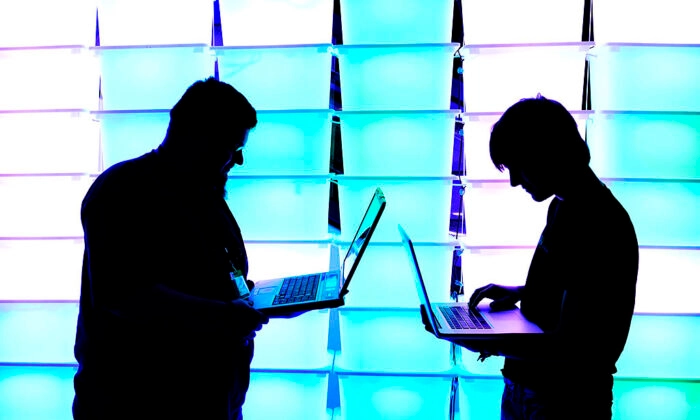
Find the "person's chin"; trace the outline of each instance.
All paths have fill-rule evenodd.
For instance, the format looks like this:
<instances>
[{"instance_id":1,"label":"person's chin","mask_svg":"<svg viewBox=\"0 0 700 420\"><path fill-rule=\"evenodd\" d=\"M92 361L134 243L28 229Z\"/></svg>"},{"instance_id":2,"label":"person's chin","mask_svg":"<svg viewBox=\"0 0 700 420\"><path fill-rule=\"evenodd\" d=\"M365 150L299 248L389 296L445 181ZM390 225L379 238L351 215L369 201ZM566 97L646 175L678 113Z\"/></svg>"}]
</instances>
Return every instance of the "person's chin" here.
<instances>
[{"instance_id":1,"label":"person's chin","mask_svg":"<svg viewBox=\"0 0 700 420\"><path fill-rule=\"evenodd\" d=\"M546 194L530 193L534 201L538 202L542 202L545 201L550 198L553 194Z\"/></svg>"}]
</instances>

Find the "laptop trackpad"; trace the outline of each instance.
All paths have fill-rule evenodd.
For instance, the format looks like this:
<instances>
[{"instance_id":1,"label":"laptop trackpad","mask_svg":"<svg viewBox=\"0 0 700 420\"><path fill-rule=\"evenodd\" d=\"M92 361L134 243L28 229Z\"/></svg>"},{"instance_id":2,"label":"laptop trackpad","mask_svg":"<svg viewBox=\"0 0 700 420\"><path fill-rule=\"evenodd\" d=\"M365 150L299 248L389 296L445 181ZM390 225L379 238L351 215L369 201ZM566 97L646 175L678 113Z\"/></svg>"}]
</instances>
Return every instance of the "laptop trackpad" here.
<instances>
[{"instance_id":1,"label":"laptop trackpad","mask_svg":"<svg viewBox=\"0 0 700 420\"><path fill-rule=\"evenodd\" d=\"M256 294L265 294L274 293L277 291L277 287L263 287L265 288L258 289L258 293Z\"/></svg>"}]
</instances>

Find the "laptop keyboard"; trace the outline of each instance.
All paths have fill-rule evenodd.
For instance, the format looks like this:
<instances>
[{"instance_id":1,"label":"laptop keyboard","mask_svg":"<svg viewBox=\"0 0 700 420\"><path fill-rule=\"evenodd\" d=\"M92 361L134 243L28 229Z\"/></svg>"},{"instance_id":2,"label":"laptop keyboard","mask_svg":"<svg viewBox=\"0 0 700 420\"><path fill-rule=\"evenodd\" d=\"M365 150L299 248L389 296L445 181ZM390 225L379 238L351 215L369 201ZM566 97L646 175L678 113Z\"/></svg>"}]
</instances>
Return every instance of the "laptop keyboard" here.
<instances>
[{"instance_id":1,"label":"laptop keyboard","mask_svg":"<svg viewBox=\"0 0 700 420\"><path fill-rule=\"evenodd\" d=\"M439 308L452 329L482 329L484 330L492 328L484 318L479 311L469 310L462 306L448 306L440 306Z\"/></svg>"},{"instance_id":2,"label":"laptop keyboard","mask_svg":"<svg viewBox=\"0 0 700 420\"><path fill-rule=\"evenodd\" d=\"M307 275L285 278L279 292L278 293L273 300L272 305L277 305L315 300L321 275L315 274L317 275Z\"/></svg>"}]
</instances>

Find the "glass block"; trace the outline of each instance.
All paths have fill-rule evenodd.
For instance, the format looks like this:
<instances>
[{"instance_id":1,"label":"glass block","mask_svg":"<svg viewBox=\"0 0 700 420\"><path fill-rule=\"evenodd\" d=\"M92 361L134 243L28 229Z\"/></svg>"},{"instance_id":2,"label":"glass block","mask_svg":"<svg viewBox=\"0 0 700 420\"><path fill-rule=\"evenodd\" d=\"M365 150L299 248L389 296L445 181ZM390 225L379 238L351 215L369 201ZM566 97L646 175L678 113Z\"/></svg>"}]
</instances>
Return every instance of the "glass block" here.
<instances>
[{"instance_id":1,"label":"glass block","mask_svg":"<svg viewBox=\"0 0 700 420\"><path fill-rule=\"evenodd\" d=\"M395 311L385 309L363 310L340 309L339 314L340 336L341 350L336 353L335 364L336 369L355 372L416 373L440 373L450 370L450 343L439 339L425 331L418 309Z\"/></svg>"},{"instance_id":2,"label":"glass block","mask_svg":"<svg viewBox=\"0 0 700 420\"><path fill-rule=\"evenodd\" d=\"M86 177L74 176L29 176L25 177L0 177L0 195L4 204L0 207L0 237L82 237L83 233L80 218L81 203L90 185L91 180Z\"/></svg>"},{"instance_id":3,"label":"glass block","mask_svg":"<svg viewBox=\"0 0 700 420\"><path fill-rule=\"evenodd\" d=\"M498 44L531 43L574 42L581 40L581 29L583 24L584 0L533 0L525 2L518 0L493 0L489 1L473 0L462 0L462 13L464 29L464 44Z\"/></svg>"},{"instance_id":4,"label":"glass block","mask_svg":"<svg viewBox=\"0 0 700 420\"><path fill-rule=\"evenodd\" d=\"M628 111L680 111L697 112L700 108L700 97L697 93L700 89L700 80L697 76L700 72L700 48L690 45L680 46L662 45L650 45L600 44L591 50L588 58L590 62L591 100L592 109L599 110Z\"/></svg>"},{"instance_id":5,"label":"glass block","mask_svg":"<svg viewBox=\"0 0 700 420\"><path fill-rule=\"evenodd\" d=\"M457 418L461 420L492 419L496 419L500 418L501 408L501 397L503 392L504 384L503 379L476 379L465 377L459 377L459 393L458 414Z\"/></svg>"},{"instance_id":6,"label":"glass block","mask_svg":"<svg viewBox=\"0 0 700 420\"><path fill-rule=\"evenodd\" d=\"M332 115L332 110L324 110L292 111L257 111L258 124L250 133L244 151L244 165L235 169L237 174L263 175L267 174L292 175L317 175L329 173L330 162Z\"/></svg>"},{"instance_id":7,"label":"glass block","mask_svg":"<svg viewBox=\"0 0 700 420\"><path fill-rule=\"evenodd\" d=\"M313 176L282 177L264 176L230 176L227 185L227 202L241 229L243 236L246 240L323 240L328 238L328 217L330 194L330 176Z\"/></svg>"},{"instance_id":8,"label":"glass block","mask_svg":"<svg viewBox=\"0 0 700 420\"><path fill-rule=\"evenodd\" d=\"M535 246L546 224L547 210L551 199L539 203L534 201L528 193L518 188L512 188L509 183L499 182L469 182L464 197L464 209L466 228L465 243L469 246Z\"/></svg>"},{"instance_id":9,"label":"glass block","mask_svg":"<svg viewBox=\"0 0 700 420\"><path fill-rule=\"evenodd\" d=\"M671 43L678 44L687 44L700 43L700 29L697 24L697 17L700 13L700 3L684 0L669 0L662 3L652 0L607 0L595 4L593 11L593 17L595 24L595 39L599 42Z\"/></svg>"},{"instance_id":10,"label":"glass block","mask_svg":"<svg viewBox=\"0 0 700 420\"><path fill-rule=\"evenodd\" d=\"M342 23L343 39L344 44L409 44L432 43L446 43L451 42L454 3L449 0L404 0L398 5L394 0L340 0L340 15Z\"/></svg>"},{"instance_id":11,"label":"glass block","mask_svg":"<svg viewBox=\"0 0 700 420\"><path fill-rule=\"evenodd\" d=\"M700 310L697 297L700 293L700 250L668 249L640 249L635 311L645 313L674 314L697 314Z\"/></svg>"},{"instance_id":12,"label":"glass block","mask_svg":"<svg viewBox=\"0 0 700 420\"><path fill-rule=\"evenodd\" d=\"M343 169L346 176L398 176L410 174L412 176L450 176L452 171L452 160L455 126L455 116L458 110L445 111L388 112L374 111L344 111L339 113L342 142Z\"/></svg>"},{"instance_id":13,"label":"glass block","mask_svg":"<svg viewBox=\"0 0 700 420\"><path fill-rule=\"evenodd\" d=\"M158 147L165 137L170 120L169 111L162 110L153 112L147 111L142 112L106 111L96 112L95 117L99 119L101 134L101 143L102 167L106 169L115 164L126 160L138 157Z\"/></svg>"},{"instance_id":14,"label":"glass block","mask_svg":"<svg viewBox=\"0 0 700 420\"><path fill-rule=\"evenodd\" d=\"M195 82L214 75L214 58L207 46L199 45L184 45L180 46L136 47L98 47L102 76L102 110L136 110L171 109L181 97L189 86Z\"/></svg>"},{"instance_id":15,"label":"glass block","mask_svg":"<svg viewBox=\"0 0 700 420\"><path fill-rule=\"evenodd\" d=\"M251 382L243 408L243 415L246 420L286 419L293 420L329 420L330 416L326 410L326 405L328 386L328 373L251 372Z\"/></svg>"},{"instance_id":16,"label":"glass block","mask_svg":"<svg viewBox=\"0 0 700 420\"><path fill-rule=\"evenodd\" d=\"M463 70L464 105L467 112L503 112L520 99L535 97L539 93L546 97L557 101L570 110L581 110L582 105L586 52L593 44L587 43L560 44L476 46L462 48L461 52L464 57Z\"/></svg>"},{"instance_id":17,"label":"glass block","mask_svg":"<svg viewBox=\"0 0 700 420\"><path fill-rule=\"evenodd\" d=\"M246 242L246 248L249 264L248 279L255 281L277 278L307 273L323 272L329 270L331 257L331 246L330 241L306 242L293 242Z\"/></svg>"},{"instance_id":18,"label":"glass block","mask_svg":"<svg viewBox=\"0 0 700 420\"><path fill-rule=\"evenodd\" d=\"M99 158L99 135L97 125L86 112L61 112L19 113L12 112L8 113L0 113L0 174L24 174L97 173Z\"/></svg>"},{"instance_id":19,"label":"glass block","mask_svg":"<svg viewBox=\"0 0 700 420\"><path fill-rule=\"evenodd\" d=\"M411 234L412 241L421 242L443 242L449 238L449 226L450 208L453 178L449 177L402 178L396 177L360 177L338 176L339 206L341 225L341 240L347 242L352 240L365 213L376 187L381 187L387 200L387 205L372 237L373 242L400 242L401 240L397 227L399 223Z\"/></svg>"},{"instance_id":20,"label":"glass block","mask_svg":"<svg viewBox=\"0 0 700 420\"><path fill-rule=\"evenodd\" d=\"M256 109L267 110L328 109L330 97L331 57L329 44L310 45L253 47L215 47L219 68L220 80L229 83L242 93Z\"/></svg>"},{"instance_id":21,"label":"glass block","mask_svg":"<svg viewBox=\"0 0 700 420\"><path fill-rule=\"evenodd\" d=\"M343 110L431 110L450 109L453 60L458 44L426 44L422 45L342 45L335 47L339 62L340 82L342 89L342 100Z\"/></svg>"},{"instance_id":22,"label":"glass block","mask_svg":"<svg viewBox=\"0 0 700 420\"><path fill-rule=\"evenodd\" d=\"M80 285L84 246L82 238L74 239L40 240L0 240L0 299L5 300L78 300L80 295Z\"/></svg>"},{"instance_id":23,"label":"glass block","mask_svg":"<svg viewBox=\"0 0 700 420\"><path fill-rule=\"evenodd\" d=\"M0 3L0 45L8 47L27 47L61 45L78 45L89 46L95 44L96 22L96 0L70 0L58 2L54 0L37 0L35 1L5 1Z\"/></svg>"},{"instance_id":24,"label":"glass block","mask_svg":"<svg viewBox=\"0 0 700 420\"><path fill-rule=\"evenodd\" d=\"M333 0L310 0L296 1L272 0L219 0L223 45L230 46L247 46L309 44L331 43L332 39L333 9Z\"/></svg>"},{"instance_id":25,"label":"glass block","mask_svg":"<svg viewBox=\"0 0 700 420\"><path fill-rule=\"evenodd\" d=\"M463 125L464 151L465 165L467 177L474 180L509 180L509 175L508 171L500 172L494 165L491 159L489 149L489 144L492 127L502 117L502 112L490 112L488 113L465 113L462 117ZM585 139L587 123L591 111L578 111L574 110L570 112L576 121L581 137Z\"/></svg>"},{"instance_id":26,"label":"glass block","mask_svg":"<svg viewBox=\"0 0 700 420\"><path fill-rule=\"evenodd\" d=\"M402 244L369 244L352 278L349 288L350 292L345 299L345 307L398 308L418 308L420 303L415 287L412 263ZM414 247L430 298L439 301L448 301L450 297L450 289L453 251L457 243L414 243ZM344 244L340 249L341 258L346 254L348 245Z\"/></svg>"},{"instance_id":27,"label":"glass block","mask_svg":"<svg viewBox=\"0 0 700 420\"><path fill-rule=\"evenodd\" d=\"M43 419L62 420L73 420L71 409L74 397L73 378L77 368L69 367L37 367L15 366L0 366L0 412L3 420L39 420Z\"/></svg>"},{"instance_id":28,"label":"glass block","mask_svg":"<svg viewBox=\"0 0 700 420\"><path fill-rule=\"evenodd\" d=\"M613 411L613 418L618 419L653 420L657 419L672 420L683 420L700 418L700 385L696 382L673 382L648 380L638 381L616 380L613 389L614 396Z\"/></svg>"},{"instance_id":29,"label":"glass block","mask_svg":"<svg viewBox=\"0 0 700 420\"><path fill-rule=\"evenodd\" d=\"M635 228L639 244L651 246L700 246L700 220L698 216L700 212L700 183L688 182L638 182L606 181L607 185L629 213Z\"/></svg>"},{"instance_id":30,"label":"glass block","mask_svg":"<svg viewBox=\"0 0 700 420\"><path fill-rule=\"evenodd\" d=\"M380 376L339 374L340 403L339 416L340 420L393 420L426 419L445 420L449 419L449 404L451 384L451 377L427 376Z\"/></svg>"},{"instance_id":31,"label":"glass block","mask_svg":"<svg viewBox=\"0 0 700 420\"><path fill-rule=\"evenodd\" d=\"M320 310L310 311L291 319L274 318L257 333L255 340L255 353L252 364L252 368L269 369L316 369L329 368L332 360L332 353L328 351L329 318L330 310Z\"/></svg>"},{"instance_id":32,"label":"glass block","mask_svg":"<svg viewBox=\"0 0 700 420\"><path fill-rule=\"evenodd\" d=\"M214 9L212 0L98 0L100 43L103 46L144 45L193 44L201 44L211 45L212 38Z\"/></svg>"},{"instance_id":33,"label":"glass block","mask_svg":"<svg viewBox=\"0 0 700 420\"><path fill-rule=\"evenodd\" d=\"M508 249L502 248L466 248L462 255L462 269L464 285L464 298L468 300L473 290L491 283L512 286L524 285L533 255L536 243L531 243L532 248L512 248Z\"/></svg>"},{"instance_id":34,"label":"glass block","mask_svg":"<svg viewBox=\"0 0 700 420\"><path fill-rule=\"evenodd\" d=\"M85 48L56 48L0 49L0 110L38 110L61 109L96 109L99 97L99 74L94 54Z\"/></svg>"},{"instance_id":35,"label":"glass block","mask_svg":"<svg viewBox=\"0 0 700 420\"><path fill-rule=\"evenodd\" d=\"M590 124L591 130L587 141L591 152L591 166L600 177L615 178L695 179L700 179L700 138L700 113L684 114L650 113L626 113L608 112L594 114Z\"/></svg>"},{"instance_id":36,"label":"glass block","mask_svg":"<svg viewBox=\"0 0 700 420\"><path fill-rule=\"evenodd\" d=\"M700 316L642 315L636 315L633 319L629 336L624 350L617 364L618 372L616 376L626 378L649 378L688 379L697 381L700 377L700 353L696 350L700 344Z\"/></svg>"},{"instance_id":37,"label":"glass block","mask_svg":"<svg viewBox=\"0 0 700 420\"><path fill-rule=\"evenodd\" d=\"M78 310L78 303L0 303L0 363L76 363L73 353L75 340Z\"/></svg>"},{"instance_id":38,"label":"glass block","mask_svg":"<svg viewBox=\"0 0 700 420\"><path fill-rule=\"evenodd\" d=\"M479 361L479 353L473 352L465 348L459 347L457 349L458 358L457 362L462 374L471 378L476 377L501 377L502 375L501 369L503 368L505 358L500 356L492 356L483 361ZM501 378L500 389L502 392L503 384ZM500 390L498 394L500 398Z\"/></svg>"}]
</instances>

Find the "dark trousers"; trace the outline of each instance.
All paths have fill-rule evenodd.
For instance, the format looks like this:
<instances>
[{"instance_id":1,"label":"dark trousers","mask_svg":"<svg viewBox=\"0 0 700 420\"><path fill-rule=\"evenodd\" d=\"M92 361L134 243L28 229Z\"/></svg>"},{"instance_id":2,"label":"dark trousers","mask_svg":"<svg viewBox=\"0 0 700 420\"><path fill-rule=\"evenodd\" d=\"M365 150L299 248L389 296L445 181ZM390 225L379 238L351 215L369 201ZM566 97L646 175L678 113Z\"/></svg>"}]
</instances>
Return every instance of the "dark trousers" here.
<instances>
[{"instance_id":1,"label":"dark trousers","mask_svg":"<svg viewBox=\"0 0 700 420\"><path fill-rule=\"evenodd\" d=\"M576 387L562 386L557 389L545 391L534 390L513 382L506 378L501 407L501 420L564 420L581 418L588 420L610 420L612 416L612 390L589 392L584 385Z\"/></svg>"}]
</instances>

